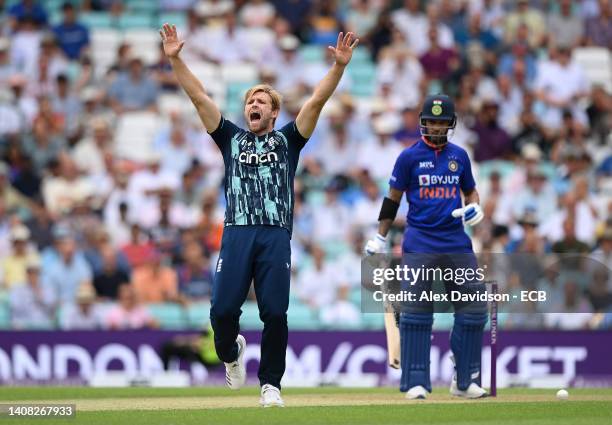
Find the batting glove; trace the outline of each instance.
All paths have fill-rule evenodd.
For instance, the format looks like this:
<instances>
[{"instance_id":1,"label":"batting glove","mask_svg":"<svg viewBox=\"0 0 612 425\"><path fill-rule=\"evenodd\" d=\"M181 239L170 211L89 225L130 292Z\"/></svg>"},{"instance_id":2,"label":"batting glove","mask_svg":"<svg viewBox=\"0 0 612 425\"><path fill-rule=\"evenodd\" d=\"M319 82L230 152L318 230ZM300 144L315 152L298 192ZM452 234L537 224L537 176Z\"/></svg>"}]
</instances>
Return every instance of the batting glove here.
<instances>
[{"instance_id":1,"label":"batting glove","mask_svg":"<svg viewBox=\"0 0 612 425\"><path fill-rule=\"evenodd\" d=\"M380 253L384 252L386 248L386 238L378 233L374 238L369 240L366 244L364 250L365 254L369 256Z\"/></svg>"},{"instance_id":2,"label":"batting glove","mask_svg":"<svg viewBox=\"0 0 612 425\"><path fill-rule=\"evenodd\" d=\"M472 203L462 208L456 209L452 212L452 216L456 218L463 217L464 223L468 225L473 226L479 223L484 218L484 214L480 206L476 203Z\"/></svg>"}]
</instances>

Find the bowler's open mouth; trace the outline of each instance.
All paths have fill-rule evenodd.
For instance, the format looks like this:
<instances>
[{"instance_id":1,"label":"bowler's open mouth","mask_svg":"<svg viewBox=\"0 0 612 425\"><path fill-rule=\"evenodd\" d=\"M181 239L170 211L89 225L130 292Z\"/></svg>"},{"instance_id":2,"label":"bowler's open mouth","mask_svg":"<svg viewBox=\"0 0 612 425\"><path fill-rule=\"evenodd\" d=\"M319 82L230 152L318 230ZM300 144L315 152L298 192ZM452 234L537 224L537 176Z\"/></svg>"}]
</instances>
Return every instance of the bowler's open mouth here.
<instances>
[{"instance_id":1,"label":"bowler's open mouth","mask_svg":"<svg viewBox=\"0 0 612 425\"><path fill-rule=\"evenodd\" d=\"M251 112L249 116L251 122L252 121L257 121L261 119L261 114L258 112Z\"/></svg>"}]
</instances>

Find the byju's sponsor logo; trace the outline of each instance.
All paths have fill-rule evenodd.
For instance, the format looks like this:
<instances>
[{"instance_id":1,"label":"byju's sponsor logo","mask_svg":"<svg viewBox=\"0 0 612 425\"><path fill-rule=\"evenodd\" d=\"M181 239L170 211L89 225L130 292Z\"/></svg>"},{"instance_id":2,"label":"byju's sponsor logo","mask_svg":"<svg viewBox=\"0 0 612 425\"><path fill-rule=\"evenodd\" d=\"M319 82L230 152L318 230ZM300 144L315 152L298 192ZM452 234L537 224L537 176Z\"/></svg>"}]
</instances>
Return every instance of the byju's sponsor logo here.
<instances>
[{"instance_id":1,"label":"byju's sponsor logo","mask_svg":"<svg viewBox=\"0 0 612 425\"><path fill-rule=\"evenodd\" d=\"M430 175L419 175L419 186L429 186L430 184Z\"/></svg>"},{"instance_id":2,"label":"byju's sponsor logo","mask_svg":"<svg viewBox=\"0 0 612 425\"><path fill-rule=\"evenodd\" d=\"M459 175L419 175L419 186L442 185L454 185L459 184Z\"/></svg>"}]
</instances>

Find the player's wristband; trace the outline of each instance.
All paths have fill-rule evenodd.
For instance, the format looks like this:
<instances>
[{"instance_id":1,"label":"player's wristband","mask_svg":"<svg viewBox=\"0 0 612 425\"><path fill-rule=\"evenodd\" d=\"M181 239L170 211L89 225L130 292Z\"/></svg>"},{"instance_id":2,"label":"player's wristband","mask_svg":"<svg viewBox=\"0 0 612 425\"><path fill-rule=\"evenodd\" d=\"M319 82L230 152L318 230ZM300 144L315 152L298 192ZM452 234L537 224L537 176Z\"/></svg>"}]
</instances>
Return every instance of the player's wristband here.
<instances>
[{"instance_id":1,"label":"player's wristband","mask_svg":"<svg viewBox=\"0 0 612 425\"><path fill-rule=\"evenodd\" d=\"M383 201L379 215L378 221L389 219L394 220L396 216L397 212L399 208L399 203L387 197L385 197Z\"/></svg>"}]
</instances>

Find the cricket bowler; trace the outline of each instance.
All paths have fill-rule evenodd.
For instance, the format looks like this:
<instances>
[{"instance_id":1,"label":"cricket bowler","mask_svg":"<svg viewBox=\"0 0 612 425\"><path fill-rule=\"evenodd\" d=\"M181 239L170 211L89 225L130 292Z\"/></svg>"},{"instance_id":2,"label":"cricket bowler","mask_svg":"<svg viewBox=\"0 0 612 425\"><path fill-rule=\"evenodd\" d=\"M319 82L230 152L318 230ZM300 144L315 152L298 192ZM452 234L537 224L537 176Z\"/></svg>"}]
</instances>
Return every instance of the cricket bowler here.
<instances>
[{"instance_id":1,"label":"cricket bowler","mask_svg":"<svg viewBox=\"0 0 612 425\"><path fill-rule=\"evenodd\" d=\"M300 110L295 120L288 123L279 130L274 129L281 105L281 98L278 92L268 85L257 85L248 90L245 96L244 115L248 129L242 129L223 116L200 82L178 56L185 41L179 40L175 26L165 24L160 31L165 53L168 57L178 81L193 103L207 131L222 152L225 168L224 184L226 201L225 224L214 280L210 315L217 355L225 363L227 386L236 391L245 383L246 370L243 358L246 346L245 338L239 334L239 321L242 306L253 280L261 320L264 324L261 343L261 359L258 372L261 389L260 404L265 407L285 405L280 395L281 379L285 370L285 360L288 336L287 313L289 299L291 256L290 241L292 226L294 199L293 185L300 152L313 132L322 109L336 88L359 40L350 32L346 34L340 33L335 47L328 46L336 61Z\"/></svg>"},{"instance_id":2,"label":"cricket bowler","mask_svg":"<svg viewBox=\"0 0 612 425\"><path fill-rule=\"evenodd\" d=\"M411 267L450 267L455 270L461 267L478 267L471 243L463 224L473 226L480 222L483 216L469 158L465 150L449 141L457 120L453 101L448 96L439 94L426 97L420 115L420 130L422 138L418 142L401 153L395 163L389 183L390 187L388 196L384 198L379 217L379 233L365 245L366 256L385 252L387 234L396 215L402 197L405 192L409 208L402 246L403 262ZM433 301L409 303L402 308L399 320L401 352L400 359L402 371L400 389L408 399L424 399L431 392L430 369L431 334L433 321ZM479 398L487 395L480 385L481 353L483 332L487 319L486 303L477 302L466 305L452 304L455 308L451 342L455 372L450 389L452 395L468 398ZM459 285L454 282L443 281L446 292L451 288L467 291L482 291L485 284ZM431 289L432 281L422 280L409 286L410 291L421 292ZM462 195L466 206L462 207Z\"/></svg>"}]
</instances>

